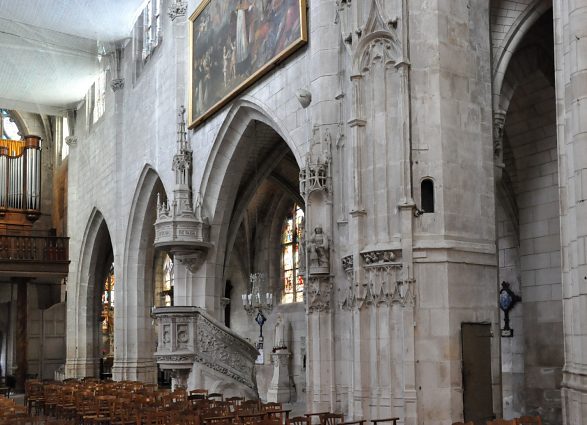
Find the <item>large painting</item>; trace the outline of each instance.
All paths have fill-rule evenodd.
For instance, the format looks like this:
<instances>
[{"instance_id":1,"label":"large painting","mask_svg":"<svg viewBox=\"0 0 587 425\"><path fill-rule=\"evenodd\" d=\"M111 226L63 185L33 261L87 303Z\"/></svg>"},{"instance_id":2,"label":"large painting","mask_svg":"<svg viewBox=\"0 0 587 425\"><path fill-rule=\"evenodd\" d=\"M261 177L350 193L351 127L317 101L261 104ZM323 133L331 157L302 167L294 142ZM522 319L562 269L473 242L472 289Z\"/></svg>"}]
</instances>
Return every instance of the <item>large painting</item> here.
<instances>
[{"instance_id":1,"label":"large painting","mask_svg":"<svg viewBox=\"0 0 587 425\"><path fill-rule=\"evenodd\" d=\"M277 63L292 53L307 41L306 8L306 0L203 0L190 19L190 89L189 98L190 128L197 126L217 111L235 96L267 72Z\"/></svg>"}]
</instances>

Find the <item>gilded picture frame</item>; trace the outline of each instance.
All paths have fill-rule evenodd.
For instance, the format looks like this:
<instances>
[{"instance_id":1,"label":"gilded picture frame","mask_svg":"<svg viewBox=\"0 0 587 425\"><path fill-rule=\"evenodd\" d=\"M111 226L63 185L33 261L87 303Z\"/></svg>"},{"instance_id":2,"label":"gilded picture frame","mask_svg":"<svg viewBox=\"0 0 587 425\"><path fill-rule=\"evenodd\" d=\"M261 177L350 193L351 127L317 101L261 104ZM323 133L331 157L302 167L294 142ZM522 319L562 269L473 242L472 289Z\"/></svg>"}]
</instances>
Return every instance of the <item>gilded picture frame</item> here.
<instances>
[{"instance_id":1,"label":"gilded picture frame","mask_svg":"<svg viewBox=\"0 0 587 425\"><path fill-rule=\"evenodd\" d=\"M189 81L189 128L197 127L213 115L234 98L307 42L307 17L306 0L203 0L189 19L190 72Z\"/></svg>"}]
</instances>

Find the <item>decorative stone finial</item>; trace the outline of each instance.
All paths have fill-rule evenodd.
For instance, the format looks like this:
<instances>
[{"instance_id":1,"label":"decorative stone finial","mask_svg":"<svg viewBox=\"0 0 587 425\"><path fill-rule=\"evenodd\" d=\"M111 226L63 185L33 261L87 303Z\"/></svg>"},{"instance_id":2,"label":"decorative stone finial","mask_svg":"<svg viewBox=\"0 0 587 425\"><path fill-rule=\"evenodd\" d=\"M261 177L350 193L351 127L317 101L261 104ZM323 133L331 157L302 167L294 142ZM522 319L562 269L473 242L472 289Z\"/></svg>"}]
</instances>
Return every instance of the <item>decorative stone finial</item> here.
<instances>
[{"instance_id":1,"label":"decorative stone finial","mask_svg":"<svg viewBox=\"0 0 587 425\"><path fill-rule=\"evenodd\" d=\"M158 196L157 203L157 220L155 224L155 246L165 249L173 253L180 263L187 267L191 272L195 272L204 261L207 250L210 246L209 239L209 227L207 219L202 216L202 197L199 192L194 202L192 202L192 185L191 181L192 163L192 154L186 132L185 107L181 106L178 111L177 136L177 152L173 158L172 169L175 173L175 185L172 202L164 201Z\"/></svg>"}]
</instances>

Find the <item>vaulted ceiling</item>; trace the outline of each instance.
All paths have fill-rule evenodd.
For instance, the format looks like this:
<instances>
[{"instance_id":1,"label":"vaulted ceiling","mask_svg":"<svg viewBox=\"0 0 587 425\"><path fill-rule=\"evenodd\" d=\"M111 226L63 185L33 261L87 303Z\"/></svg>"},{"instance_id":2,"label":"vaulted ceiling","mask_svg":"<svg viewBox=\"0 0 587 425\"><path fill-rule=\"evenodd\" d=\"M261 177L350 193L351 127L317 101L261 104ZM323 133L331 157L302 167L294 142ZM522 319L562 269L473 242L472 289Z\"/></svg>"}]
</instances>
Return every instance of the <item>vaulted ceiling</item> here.
<instances>
[{"instance_id":1,"label":"vaulted ceiling","mask_svg":"<svg viewBox=\"0 0 587 425\"><path fill-rule=\"evenodd\" d=\"M0 0L0 107L41 113L60 114L81 100L99 71L101 55L112 43L129 38L132 27L145 0Z\"/></svg>"}]
</instances>

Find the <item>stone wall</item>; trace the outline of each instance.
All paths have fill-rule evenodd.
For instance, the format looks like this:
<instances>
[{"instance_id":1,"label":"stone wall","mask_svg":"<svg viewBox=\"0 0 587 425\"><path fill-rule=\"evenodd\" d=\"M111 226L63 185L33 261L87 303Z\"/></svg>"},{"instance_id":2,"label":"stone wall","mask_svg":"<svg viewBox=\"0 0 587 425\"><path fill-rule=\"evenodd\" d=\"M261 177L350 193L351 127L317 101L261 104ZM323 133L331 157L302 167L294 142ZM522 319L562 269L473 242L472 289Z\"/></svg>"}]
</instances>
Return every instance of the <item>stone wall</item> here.
<instances>
[{"instance_id":1,"label":"stone wall","mask_svg":"<svg viewBox=\"0 0 587 425\"><path fill-rule=\"evenodd\" d=\"M277 280L277 262L267 253L272 246L269 238L234 239L239 227L232 220L244 212L237 200L251 169L249 158L270 142L283 143L299 169L312 173L313 146L327 151L331 182L304 196L309 229L321 225L330 242L327 271L308 272L306 306L277 306L273 312L281 311L293 323L293 373L299 398L305 386L308 410L342 410L349 418L400 415L406 424L451 422L462 419L461 327L464 322L489 323L495 336L499 334L500 318L496 303L499 278L519 281L524 303L514 313L515 338L502 347L504 379L505 409L501 408L500 339L491 339L493 410L495 414L523 412L520 400L506 398L524 386L530 411L542 403L555 413L557 377L560 373L561 344L550 350L544 337L560 328L556 209L556 156L554 150L552 95L544 85L532 90L540 97L538 114L514 102L506 128L516 169L513 180L519 208L519 250L512 218L495 209L492 86L491 52L496 57L519 16L509 13L537 3L472 1L431 2L419 0L399 1L340 2L325 0L309 2L309 43L188 134L193 151L193 191L202 195L202 215L210 221L211 246L202 266L192 271L178 267L177 304L200 306L221 320L225 281L233 282L231 327L254 342L257 328L239 307L250 269L265 266ZM188 63L187 25L185 16L172 21L163 16L162 41L135 80L132 46L124 48L121 72L126 87L106 94L106 114L96 123L88 123L81 107L76 125L78 144L70 149L68 208L72 258L68 283L68 335L69 373L78 373L76 362L95 360L77 351L95 324L85 314L92 290L88 274L99 248L91 237L104 222L111 237L119 299L126 299L117 311L115 352L121 377L150 377L149 301L152 291L151 228L156 191L164 188L169 198L173 187L172 158L175 151L177 107L187 103ZM434 185L434 213L420 214L422 179L431 179ZM312 104L304 110L295 95L300 88L312 92ZM266 387L270 375L267 364L260 368L259 387ZM259 246L253 255L241 246L251 240ZM533 126L515 128L522 122L540 124L540 135ZM266 358L272 341L267 323ZM303 368L303 347L307 344L307 370ZM256 131L258 122L275 137ZM196 0L188 3L188 11L196 10ZM202 383L193 375L189 385ZM500 273L498 277L497 235Z\"/></svg>"}]
</instances>

